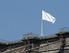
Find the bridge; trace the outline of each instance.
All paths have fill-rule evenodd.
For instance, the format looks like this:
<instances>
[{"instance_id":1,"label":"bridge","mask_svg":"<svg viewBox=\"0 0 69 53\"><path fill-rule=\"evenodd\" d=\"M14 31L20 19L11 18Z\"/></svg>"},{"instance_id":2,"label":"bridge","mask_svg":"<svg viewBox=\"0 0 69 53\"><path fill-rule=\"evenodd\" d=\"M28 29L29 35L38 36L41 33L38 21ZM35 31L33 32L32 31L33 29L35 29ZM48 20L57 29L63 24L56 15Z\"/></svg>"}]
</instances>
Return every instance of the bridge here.
<instances>
[{"instance_id":1,"label":"bridge","mask_svg":"<svg viewBox=\"0 0 69 53\"><path fill-rule=\"evenodd\" d=\"M63 31L61 32L55 33L55 35L49 36L42 36L44 37L38 36L31 36L23 37L20 41L8 42L0 42L0 53L69 53L69 31ZM30 33L26 35L32 34L33 33ZM25 34L23 34L25 35L27 34Z\"/></svg>"}]
</instances>

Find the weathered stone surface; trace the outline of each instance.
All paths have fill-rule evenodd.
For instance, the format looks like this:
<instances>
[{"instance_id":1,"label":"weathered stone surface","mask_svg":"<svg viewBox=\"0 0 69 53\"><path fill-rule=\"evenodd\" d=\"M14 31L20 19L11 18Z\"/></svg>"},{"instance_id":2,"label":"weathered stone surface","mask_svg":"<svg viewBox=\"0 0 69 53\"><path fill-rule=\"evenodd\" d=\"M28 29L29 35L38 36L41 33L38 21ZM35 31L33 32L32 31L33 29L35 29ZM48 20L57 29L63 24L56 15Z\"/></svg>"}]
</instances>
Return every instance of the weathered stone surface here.
<instances>
[{"instance_id":1,"label":"weathered stone surface","mask_svg":"<svg viewBox=\"0 0 69 53\"><path fill-rule=\"evenodd\" d=\"M69 53L69 31L65 31L65 32L59 32L52 36L49 36L47 37L45 36L45 37L38 37L38 36L34 36L34 37L26 37L26 38L23 38L20 41L15 41L15 42L8 42L8 43L7 42L0 42L0 51L1 53L7 53L10 52L10 53ZM27 45L31 44L31 46L27 46ZM25 46L27 46L26 48ZM24 46L24 47L23 46Z\"/></svg>"}]
</instances>

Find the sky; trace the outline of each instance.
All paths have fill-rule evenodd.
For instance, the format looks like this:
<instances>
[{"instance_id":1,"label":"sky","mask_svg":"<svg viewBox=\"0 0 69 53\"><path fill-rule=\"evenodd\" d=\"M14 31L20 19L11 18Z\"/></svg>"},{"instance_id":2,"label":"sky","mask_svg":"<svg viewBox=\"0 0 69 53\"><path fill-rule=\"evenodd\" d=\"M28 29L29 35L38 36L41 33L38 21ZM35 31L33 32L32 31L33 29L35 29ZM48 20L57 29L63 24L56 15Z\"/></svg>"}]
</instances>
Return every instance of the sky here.
<instances>
[{"instance_id":1,"label":"sky","mask_svg":"<svg viewBox=\"0 0 69 53\"><path fill-rule=\"evenodd\" d=\"M25 34L31 32L37 34L39 34L40 36L41 32L41 24L42 14L42 10L46 11L47 12L56 18L56 22L53 24L50 22L44 20L43 23L43 32L44 36L49 36L54 34L58 32L59 32L59 28L65 27L69 27L69 23L68 25L69 21L69 0L0 0L0 40L14 41L19 40L22 38L23 38L23 34Z\"/></svg>"}]
</instances>

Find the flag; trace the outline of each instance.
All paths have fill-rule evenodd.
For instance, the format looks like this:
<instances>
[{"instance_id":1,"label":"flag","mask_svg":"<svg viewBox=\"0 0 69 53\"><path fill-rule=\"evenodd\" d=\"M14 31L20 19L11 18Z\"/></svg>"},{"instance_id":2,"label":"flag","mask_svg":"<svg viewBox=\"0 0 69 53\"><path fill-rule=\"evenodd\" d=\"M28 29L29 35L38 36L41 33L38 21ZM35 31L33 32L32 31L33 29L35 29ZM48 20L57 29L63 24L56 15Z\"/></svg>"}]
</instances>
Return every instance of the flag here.
<instances>
[{"instance_id":1,"label":"flag","mask_svg":"<svg viewBox=\"0 0 69 53\"><path fill-rule=\"evenodd\" d=\"M54 17L48 13L42 10L42 20L45 20L53 23L54 24L56 20L55 17Z\"/></svg>"}]
</instances>

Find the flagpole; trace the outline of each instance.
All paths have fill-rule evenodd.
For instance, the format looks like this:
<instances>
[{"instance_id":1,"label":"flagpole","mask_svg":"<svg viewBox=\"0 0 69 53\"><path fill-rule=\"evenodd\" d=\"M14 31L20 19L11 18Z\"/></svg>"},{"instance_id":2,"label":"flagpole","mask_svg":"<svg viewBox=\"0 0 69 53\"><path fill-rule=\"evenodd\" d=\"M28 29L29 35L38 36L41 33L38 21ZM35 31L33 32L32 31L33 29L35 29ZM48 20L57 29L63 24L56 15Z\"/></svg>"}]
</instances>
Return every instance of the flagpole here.
<instances>
[{"instance_id":1,"label":"flagpole","mask_svg":"<svg viewBox=\"0 0 69 53\"><path fill-rule=\"evenodd\" d=\"M43 33L43 20L41 20L41 35L39 36L44 36ZM43 12L42 11L42 13L43 13ZM43 15L42 14L42 16L43 16Z\"/></svg>"},{"instance_id":2,"label":"flagpole","mask_svg":"<svg viewBox=\"0 0 69 53\"><path fill-rule=\"evenodd\" d=\"M43 20L41 20L41 36L45 36L43 34Z\"/></svg>"}]
</instances>

